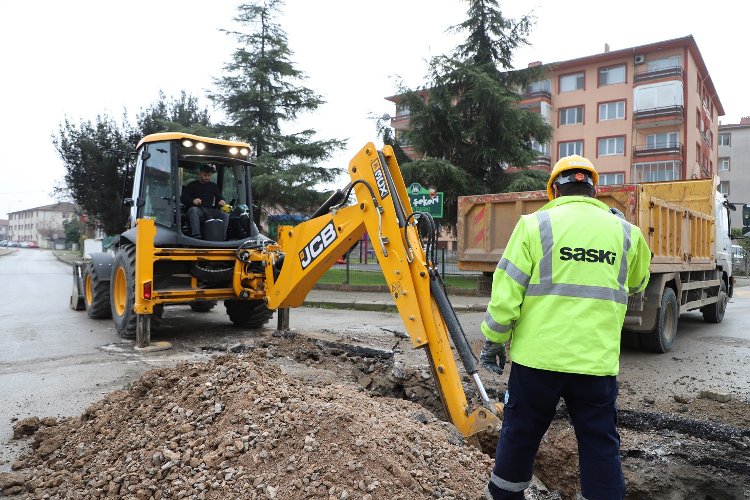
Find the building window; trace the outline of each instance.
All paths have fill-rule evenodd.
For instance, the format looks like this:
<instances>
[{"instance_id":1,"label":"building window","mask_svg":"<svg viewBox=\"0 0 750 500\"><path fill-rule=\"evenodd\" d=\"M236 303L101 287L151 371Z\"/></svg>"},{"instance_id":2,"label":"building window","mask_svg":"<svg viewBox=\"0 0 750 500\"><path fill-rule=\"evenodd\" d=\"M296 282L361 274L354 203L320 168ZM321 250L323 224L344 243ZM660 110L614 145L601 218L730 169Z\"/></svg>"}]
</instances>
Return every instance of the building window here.
<instances>
[{"instance_id":1,"label":"building window","mask_svg":"<svg viewBox=\"0 0 750 500\"><path fill-rule=\"evenodd\" d=\"M541 155L549 156L550 151L549 144L550 143L541 144L535 140L533 139L532 138L531 144L531 148L536 151Z\"/></svg>"},{"instance_id":2,"label":"building window","mask_svg":"<svg viewBox=\"0 0 750 500\"><path fill-rule=\"evenodd\" d=\"M576 154L578 155L582 155L583 147L583 141L569 141L565 142L559 142L559 158Z\"/></svg>"},{"instance_id":3,"label":"building window","mask_svg":"<svg viewBox=\"0 0 750 500\"><path fill-rule=\"evenodd\" d=\"M542 80L540 81L533 82L527 86L527 93L541 92L545 91L550 92L550 80Z\"/></svg>"},{"instance_id":4,"label":"building window","mask_svg":"<svg viewBox=\"0 0 750 500\"><path fill-rule=\"evenodd\" d=\"M598 142L598 156L620 155L624 155L624 144L625 140L623 136L618 137L599 138Z\"/></svg>"},{"instance_id":5,"label":"building window","mask_svg":"<svg viewBox=\"0 0 750 500\"><path fill-rule=\"evenodd\" d=\"M609 173L605 174L599 174L599 185L607 185L624 184L624 173Z\"/></svg>"},{"instance_id":6,"label":"building window","mask_svg":"<svg viewBox=\"0 0 750 500\"><path fill-rule=\"evenodd\" d=\"M614 67L603 68L599 70L599 86L623 83L626 81L626 69L625 65L612 66Z\"/></svg>"},{"instance_id":7,"label":"building window","mask_svg":"<svg viewBox=\"0 0 750 500\"><path fill-rule=\"evenodd\" d=\"M718 137L719 137L719 146L730 146L731 144L731 134L727 133L720 133Z\"/></svg>"},{"instance_id":8,"label":"building window","mask_svg":"<svg viewBox=\"0 0 750 500\"><path fill-rule=\"evenodd\" d=\"M647 64L647 71L650 72L680 67L680 55L651 60Z\"/></svg>"},{"instance_id":9,"label":"building window","mask_svg":"<svg viewBox=\"0 0 750 500\"><path fill-rule=\"evenodd\" d=\"M625 115L625 101L617 101L615 102L603 103L599 105L599 121L618 119L623 119Z\"/></svg>"},{"instance_id":10,"label":"building window","mask_svg":"<svg viewBox=\"0 0 750 500\"><path fill-rule=\"evenodd\" d=\"M730 169L730 159L725 157L723 158L719 158L718 163L718 170L721 171L729 171Z\"/></svg>"},{"instance_id":11,"label":"building window","mask_svg":"<svg viewBox=\"0 0 750 500\"><path fill-rule=\"evenodd\" d=\"M650 182L665 181L680 180L681 161L666 161L660 162L637 163L632 165L633 182L639 183L642 182Z\"/></svg>"},{"instance_id":12,"label":"building window","mask_svg":"<svg viewBox=\"0 0 750 500\"><path fill-rule=\"evenodd\" d=\"M410 109L407 105L403 104L397 104L396 107L396 115L397 117L406 116L410 115Z\"/></svg>"},{"instance_id":13,"label":"building window","mask_svg":"<svg viewBox=\"0 0 750 500\"><path fill-rule=\"evenodd\" d=\"M718 190L721 194L729 196L730 192L730 185L729 181L721 181L718 186Z\"/></svg>"},{"instance_id":14,"label":"building window","mask_svg":"<svg viewBox=\"0 0 750 500\"><path fill-rule=\"evenodd\" d=\"M560 87L560 92L567 92L584 89L584 72L579 72L573 74L561 76L559 79Z\"/></svg>"},{"instance_id":15,"label":"building window","mask_svg":"<svg viewBox=\"0 0 750 500\"><path fill-rule=\"evenodd\" d=\"M583 106L577 106L579 107L564 108L559 111L559 121L560 125L580 124L583 123Z\"/></svg>"},{"instance_id":16,"label":"building window","mask_svg":"<svg viewBox=\"0 0 750 500\"><path fill-rule=\"evenodd\" d=\"M646 141L648 149L668 148L677 146L679 142L679 132L666 132L664 133L648 134L646 137Z\"/></svg>"}]
</instances>

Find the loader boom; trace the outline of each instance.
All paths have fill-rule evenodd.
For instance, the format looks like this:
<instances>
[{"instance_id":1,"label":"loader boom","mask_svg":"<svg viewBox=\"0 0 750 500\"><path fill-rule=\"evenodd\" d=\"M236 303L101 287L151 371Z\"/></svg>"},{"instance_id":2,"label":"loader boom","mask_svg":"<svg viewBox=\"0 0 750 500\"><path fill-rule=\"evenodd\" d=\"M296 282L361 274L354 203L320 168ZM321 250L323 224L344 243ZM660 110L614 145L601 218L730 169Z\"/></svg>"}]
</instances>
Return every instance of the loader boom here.
<instances>
[{"instance_id":1,"label":"loader boom","mask_svg":"<svg viewBox=\"0 0 750 500\"><path fill-rule=\"evenodd\" d=\"M268 308L273 309L299 306L317 281L366 231L371 237L377 258L389 289L414 347L426 349L436 384L450 420L464 436L495 428L499 422L492 409L476 372L475 362L436 273L424 250L402 176L392 149L387 145L381 153L369 142L349 163L350 185L333 200L344 202L351 190L355 193L357 203L353 205L331 206L326 212L297 226L280 228L278 245L283 250L284 258L279 275L274 277L272 264L266 266L266 296ZM467 401L450 343L451 336L469 374L473 377L485 405L472 411Z\"/></svg>"}]
</instances>

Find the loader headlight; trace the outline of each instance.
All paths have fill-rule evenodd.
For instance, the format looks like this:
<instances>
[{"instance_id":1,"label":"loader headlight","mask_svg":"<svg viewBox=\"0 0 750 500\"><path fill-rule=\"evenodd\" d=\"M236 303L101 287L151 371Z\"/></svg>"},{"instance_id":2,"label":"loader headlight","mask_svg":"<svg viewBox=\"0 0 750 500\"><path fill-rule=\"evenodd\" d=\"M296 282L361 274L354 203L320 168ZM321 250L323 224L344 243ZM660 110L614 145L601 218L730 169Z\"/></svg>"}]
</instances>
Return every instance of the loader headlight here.
<instances>
[{"instance_id":1,"label":"loader headlight","mask_svg":"<svg viewBox=\"0 0 750 500\"><path fill-rule=\"evenodd\" d=\"M240 149L240 154L244 156L247 156L249 154L249 150L247 148L244 148Z\"/></svg>"},{"instance_id":2,"label":"loader headlight","mask_svg":"<svg viewBox=\"0 0 750 500\"><path fill-rule=\"evenodd\" d=\"M184 140L182 143L183 146L188 148L193 146L193 142L189 140Z\"/></svg>"},{"instance_id":3,"label":"loader headlight","mask_svg":"<svg viewBox=\"0 0 750 500\"><path fill-rule=\"evenodd\" d=\"M237 147L231 147L229 150L230 154L234 155L238 155L237 154L239 151Z\"/></svg>"},{"instance_id":4,"label":"loader headlight","mask_svg":"<svg viewBox=\"0 0 750 500\"><path fill-rule=\"evenodd\" d=\"M197 150L202 151L206 148L205 144L198 142L200 143L196 143L195 146Z\"/></svg>"}]
</instances>

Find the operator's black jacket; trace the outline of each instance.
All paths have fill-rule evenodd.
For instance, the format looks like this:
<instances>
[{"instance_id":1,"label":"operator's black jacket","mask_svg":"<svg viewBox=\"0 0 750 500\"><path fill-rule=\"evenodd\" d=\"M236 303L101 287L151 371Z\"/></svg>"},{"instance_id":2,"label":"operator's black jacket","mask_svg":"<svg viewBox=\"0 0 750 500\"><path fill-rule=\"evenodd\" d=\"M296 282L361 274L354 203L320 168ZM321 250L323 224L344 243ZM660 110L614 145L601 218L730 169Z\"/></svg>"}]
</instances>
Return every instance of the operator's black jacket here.
<instances>
[{"instance_id":1,"label":"operator's black jacket","mask_svg":"<svg viewBox=\"0 0 750 500\"><path fill-rule=\"evenodd\" d=\"M186 208L192 207L194 198L201 198L203 208L217 208L219 200L223 200L220 190L216 184L210 181L204 184L198 180L194 180L182 188L181 201Z\"/></svg>"}]
</instances>

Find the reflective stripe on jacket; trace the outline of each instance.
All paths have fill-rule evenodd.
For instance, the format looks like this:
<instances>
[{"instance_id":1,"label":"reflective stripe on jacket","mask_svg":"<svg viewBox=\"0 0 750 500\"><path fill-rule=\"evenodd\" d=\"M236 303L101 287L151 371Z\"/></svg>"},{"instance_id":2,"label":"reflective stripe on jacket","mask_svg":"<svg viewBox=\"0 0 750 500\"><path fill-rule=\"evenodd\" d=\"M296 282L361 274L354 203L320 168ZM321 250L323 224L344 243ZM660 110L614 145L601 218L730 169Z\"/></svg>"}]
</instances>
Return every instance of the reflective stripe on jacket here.
<instances>
[{"instance_id":1,"label":"reflective stripe on jacket","mask_svg":"<svg viewBox=\"0 0 750 500\"><path fill-rule=\"evenodd\" d=\"M514 230L494 274L491 296L481 328L485 337L494 342L502 343L511 339L510 355L513 362L537 369L595 375L616 375L619 370L620 334L626 312L628 295L645 289L648 279L651 254L639 228L610 213L605 204L593 198L578 196L563 196L552 201L533 214L522 216Z\"/></svg>"}]
</instances>

